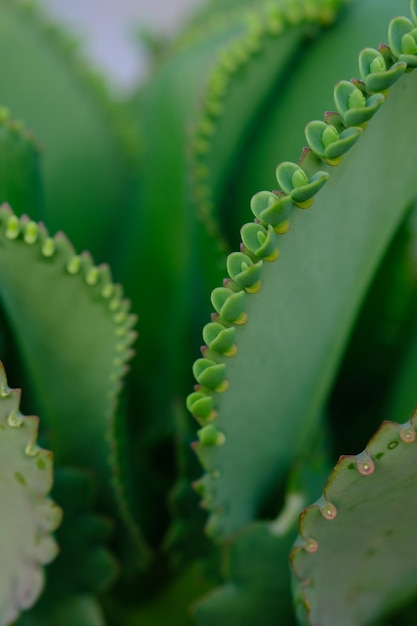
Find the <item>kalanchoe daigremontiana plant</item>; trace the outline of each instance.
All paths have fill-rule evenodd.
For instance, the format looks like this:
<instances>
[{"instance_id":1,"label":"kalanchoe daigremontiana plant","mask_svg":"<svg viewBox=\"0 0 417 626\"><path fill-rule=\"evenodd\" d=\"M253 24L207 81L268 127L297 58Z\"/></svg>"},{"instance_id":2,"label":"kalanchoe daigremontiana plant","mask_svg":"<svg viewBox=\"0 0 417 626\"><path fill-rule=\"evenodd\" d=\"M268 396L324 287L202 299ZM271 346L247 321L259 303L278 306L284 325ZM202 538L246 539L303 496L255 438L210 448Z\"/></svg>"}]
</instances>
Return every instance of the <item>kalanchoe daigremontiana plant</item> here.
<instances>
[{"instance_id":1,"label":"kalanchoe daigremontiana plant","mask_svg":"<svg viewBox=\"0 0 417 626\"><path fill-rule=\"evenodd\" d=\"M413 544L417 515L417 389L417 219L417 0L206 0L175 40L153 44L152 73L129 102L112 101L103 82L86 66L74 44L37 9L17 0L0 0L0 53L4 62L0 82L0 356L4 366L0 371L0 625L37 626L192 626L310 625L380 626L416 624L417 562Z\"/></svg>"}]
</instances>

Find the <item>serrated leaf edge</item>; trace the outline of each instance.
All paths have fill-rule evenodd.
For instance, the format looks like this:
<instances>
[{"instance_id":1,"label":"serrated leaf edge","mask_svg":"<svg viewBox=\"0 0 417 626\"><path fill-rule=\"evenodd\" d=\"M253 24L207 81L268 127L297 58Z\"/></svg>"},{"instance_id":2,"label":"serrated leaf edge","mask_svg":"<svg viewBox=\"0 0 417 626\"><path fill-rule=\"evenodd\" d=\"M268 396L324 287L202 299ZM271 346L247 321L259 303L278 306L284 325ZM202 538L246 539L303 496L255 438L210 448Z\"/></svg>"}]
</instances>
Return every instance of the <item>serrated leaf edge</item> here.
<instances>
[{"instance_id":1,"label":"serrated leaf edge","mask_svg":"<svg viewBox=\"0 0 417 626\"><path fill-rule=\"evenodd\" d=\"M128 528L145 562L149 561L152 554L132 513L121 478L117 440L115 434L116 408L124 377L129 370L128 362L132 359L135 353L132 347L137 337L136 327L138 316L130 312L130 302L124 295L122 286L113 282L110 268L106 263L96 266L90 254L86 251L78 255L64 233L60 231L51 237L43 223L35 223L26 214L18 218L8 204L2 204L0 208L0 227L9 241L21 241L30 246L36 246L41 257L47 263L57 254L62 255L68 277L80 277L93 294L99 292L100 297L107 303L108 311L114 325L114 357L112 361L112 370L109 375L107 395L109 406L109 430L107 434L110 455L109 460L112 471L111 483L121 517Z\"/></svg>"},{"instance_id":2,"label":"serrated leaf edge","mask_svg":"<svg viewBox=\"0 0 417 626\"><path fill-rule=\"evenodd\" d=\"M310 513L315 510L320 509L322 523L327 523L337 517L338 511L328 497L328 487L333 484L334 478L344 469L349 461L349 468L355 469L366 481L366 477L377 471L377 463L383 461L373 457L369 449L377 444L379 437L383 438L386 428L390 427L398 433L399 443L408 446L417 442L417 407L408 421L401 424L387 420L383 421L380 427L372 437L363 451L356 455L341 455L330 475L324 488L323 495L314 503L303 510L300 515L299 522L299 535L290 554L290 566L295 577L300 583L300 597L307 615L307 620L310 610L310 604L306 596L306 592L310 586L311 580L307 578L305 580L298 572L293 560L300 551L312 555L320 550L320 546L317 540L303 532L303 526ZM397 448L398 442L394 442Z\"/></svg>"},{"instance_id":3,"label":"serrated leaf edge","mask_svg":"<svg viewBox=\"0 0 417 626\"><path fill-rule=\"evenodd\" d=\"M277 38L288 28L297 23L310 23L329 26L335 19L337 11L347 0L326 0L320 3L313 3L309 0L300 0L295 3L287 4L279 8L267 1L260 9L249 11L242 16L241 10L235 14L235 23L242 23L245 31L234 37L232 41L221 47L217 54L216 60L208 76L199 112L190 141L189 156L189 163L191 194L199 218L205 226L206 230L214 237L220 250L226 251L230 248L221 231L215 211L210 182L211 174L206 156L212 151L212 140L217 131L217 127L225 109L225 103L232 84L257 56L268 39ZM224 16L220 23L216 20L214 24L216 29L230 24L230 18ZM203 35L207 38L207 30L205 25Z\"/></svg>"},{"instance_id":4,"label":"serrated leaf edge","mask_svg":"<svg viewBox=\"0 0 417 626\"><path fill-rule=\"evenodd\" d=\"M220 477L220 472L213 464L210 449L216 445L227 445L227 440L221 429L221 417L216 407L216 390L203 385L197 384L194 388L194 392L187 397L187 408L202 427L198 432L200 440L193 444L193 448L198 457L203 468L213 477ZM326 162L323 156L316 153L312 145L303 149L297 168L303 172L309 181L318 176L321 163ZM213 496L206 492L203 479L194 484L203 496L202 506L210 510L211 514L207 523L206 529L207 533L216 526L215 520L222 515L222 507L212 507ZM212 315L212 320L228 328L250 322L242 313L237 320L223 319L220 311ZM276 195L287 200L293 207L298 206L303 209L311 206L314 195L319 191L313 191L307 203L296 203L291 195L280 190L271 192L264 192ZM389 89L385 89L381 94L368 92L364 83L356 78L349 81L367 97L382 98L383 102L389 94ZM195 409L198 408L193 401L197 391L199 401L205 395L212 400L212 407L210 413L206 410L200 416ZM209 358L214 362L223 363L222 357L229 356L225 353L221 355L208 346L203 346L201 350L204 357ZM261 260L275 262L279 257L279 252L275 257L262 259L254 250L248 250L242 242L240 250L249 256L255 263ZM248 291L236 284L230 276L224 280L231 293L231 298L236 293ZM287 232L288 228L280 229L278 225L274 230L278 248L278 238ZM253 221L265 229L271 227L268 223L257 218ZM352 127L339 117L338 126L346 129ZM331 123L332 115L326 112L323 119L327 123ZM210 437L205 437L204 427L209 423L210 427ZM227 389L227 364L226 362L225 380ZM394 62L398 60L390 50ZM407 73L415 68L411 66L407 68ZM331 177L331 173L324 182L325 185ZM245 297L256 297L256 294L246 295ZM365 133L367 121L362 126ZM332 165L336 166L341 162L339 160ZM239 350L237 345L234 353L230 358ZM411 0L411 10L413 11L413 0ZM292 165L287 161L288 166Z\"/></svg>"},{"instance_id":5,"label":"serrated leaf edge","mask_svg":"<svg viewBox=\"0 0 417 626\"><path fill-rule=\"evenodd\" d=\"M32 495L39 501L33 504L38 515L38 527L32 541L39 546L43 544L45 555L39 548L36 562L26 564L32 570L39 580L37 581L36 598L34 593L28 598L23 599L16 596L17 580L10 590L14 595L14 599L10 598L9 613L15 612L9 619L16 619L21 611L27 609L38 599L43 587L43 566L51 562L57 555L59 550L55 540L51 535L60 525L62 518L62 511L48 496L51 490L53 481L52 468L52 452L42 448L37 444L39 420L37 416L26 416L21 413L20 408L21 390L9 388L3 363L0 362L0 402L5 399L10 399L12 403L12 408L6 419L5 428L20 430L26 426L28 431L28 439L22 451L25 459L34 464L34 471L38 473L41 466L46 467L44 458L49 458L51 462L47 485L43 484L42 488L38 488L34 485L28 485L22 476L19 481L20 486L30 491ZM0 620L4 620L4 613L8 608L2 606ZM0 621L1 625L7 622Z\"/></svg>"}]
</instances>

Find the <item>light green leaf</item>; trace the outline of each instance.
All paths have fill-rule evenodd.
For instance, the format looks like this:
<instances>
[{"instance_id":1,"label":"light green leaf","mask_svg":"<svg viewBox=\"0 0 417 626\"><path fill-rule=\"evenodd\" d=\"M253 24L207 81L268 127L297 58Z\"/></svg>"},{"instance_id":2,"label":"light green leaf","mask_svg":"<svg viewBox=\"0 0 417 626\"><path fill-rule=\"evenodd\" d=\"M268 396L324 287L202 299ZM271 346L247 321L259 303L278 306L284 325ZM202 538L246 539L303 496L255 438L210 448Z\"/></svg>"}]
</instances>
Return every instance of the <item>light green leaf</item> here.
<instances>
[{"instance_id":1,"label":"light green leaf","mask_svg":"<svg viewBox=\"0 0 417 626\"><path fill-rule=\"evenodd\" d=\"M417 589L415 552L410 548L414 541L414 532L417 521L417 508L412 496L417 488L416 464L417 460L416 428L417 418L414 414L411 421L401 425L386 421L370 441L364 452L356 456L342 456L329 478L322 498L302 512L300 519L300 536L295 545L291 558L295 579L295 595L301 623L311 626L365 626L392 609L403 604Z\"/></svg>"},{"instance_id":2,"label":"light green leaf","mask_svg":"<svg viewBox=\"0 0 417 626\"><path fill-rule=\"evenodd\" d=\"M271 489L286 474L292 456L304 446L309 436L318 426L318 417L332 382L352 324L369 282L394 232L417 194L414 165L417 155L414 137L417 130L414 108L417 95L417 78L414 72L405 75L392 87L389 98L338 167L331 168L309 154L305 156L302 164L309 176L321 169L327 170L331 176L323 189L318 192L310 212L294 210L290 218L290 233L279 238L280 257L276 263L264 264L260 293L246 295L247 324L236 328L237 355L229 359L207 350L204 357L213 361L226 364L226 378L230 388L224 393L216 393L203 386L198 390L213 398L218 418L215 426L221 434L221 446L196 444L196 450L207 472L204 482L204 504L212 511L208 528L217 536L229 535L255 517Z\"/></svg>"},{"instance_id":3,"label":"light green leaf","mask_svg":"<svg viewBox=\"0 0 417 626\"><path fill-rule=\"evenodd\" d=\"M0 4L0 104L9 108L15 117L24 121L28 128L35 133L44 150L45 198L45 220L51 231L64 230L79 250L90 249L99 261L110 259L111 247L120 218L126 213L131 185L130 175L127 169L129 148L124 139L131 130L121 107L112 102L104 81L90 69L78 50L73 38L56 26L36 4L22 0L3 0ZM26 212L32 207L28 203Z\"/></svg>"},{"instance_id":4,"label":"light green leaf","mask_svg":"<svg viewBox=\"0 0 417 626\"><path fill-rule=\"evenodd\" d=\"M117 399L127 362L132 355L131 345L137 334L132 330L137 318L129 312L130 303L124 298L121 286L113 284L108 266L95 267L89 254L76 255L71 245L62 233L51 238L43 225L30 221L27 217L17 218L6 205L0 208L0 293L6 315L13 330L26 373L30 376L38 405L44 417L44 433L54 452L57 463L94 471L97 475L100 506L106 510L116 504L132 532L141 558L146 561L150 554L133 519L121 478L122 472L121 466L129 461L119 451L119 426L116 419Z\"/></svg>"},{"instance_id":5,"label":"light green leaf","mask_svg":"<svg viewBox=\"0 0 417 626\"><path fill-rule=\"evenodd\" d=\"M61 520L61 510L47 496L52 486L52 454L37 445L38 426L38 418L23 416L20 410L20 390L8 388L4 367L0 363L0 494L2 531L0 541L0 625L7 626L17 618L22 610L27 610L35 603L43 588L44 576L42 566L51 562L57 555L58 547L50 533L56 529Z\"/></svg>"}]
</instances>

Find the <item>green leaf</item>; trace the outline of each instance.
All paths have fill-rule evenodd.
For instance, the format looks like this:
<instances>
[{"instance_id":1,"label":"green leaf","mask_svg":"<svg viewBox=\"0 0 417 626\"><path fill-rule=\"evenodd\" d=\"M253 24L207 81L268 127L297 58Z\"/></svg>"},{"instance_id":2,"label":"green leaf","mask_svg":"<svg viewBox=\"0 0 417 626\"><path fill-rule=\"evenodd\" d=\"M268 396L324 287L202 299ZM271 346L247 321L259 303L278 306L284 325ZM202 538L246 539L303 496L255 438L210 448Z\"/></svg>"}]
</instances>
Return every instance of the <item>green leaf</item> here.
<instances>
[{"instance_id":1,"label":"green leaf","mask_svg":"<svg viewBox=\"0 0 417 626\"><path fill-rule=\"evenodd\" d=\"M20 215L24 212L28 212L36 219L41 219L43 215L43 196L40 176L39 149L33 137L22 128L22 124L12 119L7 110L0 110L0 203L7 202L15 207L16 214Z\"/></svg>"},{"instance_id":2,"label":"green leaf","mask_svg":"<svg viewBox=\"0 0 417 626\"><path fill-rule=\"evenodd\" d=\"M210 511L209 528L215 536L229 535L255 517L272 488L288 470L290 460L296 451L302 449L310 434L318 425L318 417L332 381L354 318L373 273L396 228L417 193L414 163L416 158L414 105L417 94L417 79L414 73L404 75L392 88L390 95L360 139L345 156L342 164L331 170L309 154L305 156L302 164L309 177L323 168L330 172L329 181L316 196L311 212L292 211L290 232L280 241L280 257L276 263L263 265L261 292L245 296L246 326L236 329L237 355L228 360L207 349L205 358L225 364L229 390L221 394L210 393L218 419L213 427L222 432L221 446L197 444L196 450L207 472L206 486ZM234 321L231 316L226 318L225 326ZM394 187L390 182L394 180L402 182ZM217 323L222 321L221 309ZM237 488L243 482L245 490Z\"/></svg>"},{"instance_id":3,"label":"green leaf","mask_svg":"<svg viewBox=\"0 0 417 626\"><path fill-rule=\"evenodd\" d=\"M295 623L292 604L290 572L288 566L288 554L297 534L299 514L306 503L321 493L323 481L327 475L331 466L324 450L329 438L325 430L317 442L312 439L308 457L294 461L287 487L284 505L278 516L270 521L258 521L250 524L237 533L232 539L223 546L223 568L224 584L210 592L196 604L193 611L200 626L220 626L224 624L231 626L253 626L256 622L266 626L274 626L278 623L289 625ZM277 508L277 502L274 498L274 512Z\"/></svg>"},{"instance_id":4,"label":"green leaf","mask_svg":"<svg viewBox=\"0 0 417 626\"><path fill-rule=\"evenodd\" d=\"M410 496L417 487L415 470L417 458L416 433L415 428L417 419L415 414L410 421L401 425L386 421L370 441L364 452L356 456L342 456L329 478L322 498L302 512L300 519L300 536L295 545L291 557L295 580L295 591L301 623L317 626L330 626L336 622L342 626L364 626L405 601L417 588L415 577L415 554L410 548L413 542L417 511Z\"/></svg>"},{"instance_id":5,"label":"green leaf","mask_svg":"<svg viewBox=\"0 0 417 626\"><path fill-rule=\"evenodd\" d=\"M346 128L339 133L334 125L324 122L318 121L314 121L307 124L305 131L308 144L315 154L327 163L331 165L336 165L340 162L342 155L348 151L359 138L364 129L357 127L352 127Z\"/></svg>"},{"instance_id":6,"label":"green leaf","mask_svg":"<svg viewBox=\"0 0 417 626\"><path fill-rule=\"evenodd\" d=\"M223 226L222 231L227 234L227 239L234 242L233 217L230 213L231 198L227 198L223 213L221 200L225 195L228 178L236 166L256 120L263 112L271 98L271 93L275 86L284 82L293 58L297 55L308 37L333 21L343 2L333 0L313 3L303 0L297 3L289 2L280 3L260 2L252 5L246 15L240 8L240 14L236 11L234 19L235 27L242 21L246 27L220 50L218 63L211 69L205 90L205 101L202 106L194 135L192 179L195 191L197 209L216 214ZM205 133L204 120L210 120L213 128L209 134ZM198 149L202 142L204 146L202 153ZM219 90L219 82L224 88Z\"/></svg>"},{"instance_id":7,"label":"green leaf","mask_svg":"<svg viewBox=\"0 0 417 626\"><path fill-rule=\"evenodd\" d=\"M384 95L379 93L366 97L360 88L352 82L346 81L340 81L336 86L334 92L335 105L337 110L342 117L346 126L359 126L365 124L373 117L384 101Z\"/></svg>"},{"instance_id":8,"label":"green leaf","mask_svg":"<svg viewBox=\"0 0 417 626\"><path fill-rule=\"evenodd\" d=\"M62 600L60 603L40 610L35 613L31 612L23 617L18 621L16 626L55 626L68 623L68 619L73 624L79 626L106 626L106 622L98 600L95 598L86 594L80 593L77 596Z\"/></svg>"},{"instance_id":9,"label":"green leaf","mask_svg":"<svg viewBox=\"0 0 417 626\"><path fill-rule=\"evenodd\" d=\"M229 580L221 587L211 592L201 599L193 609L197 623L201 626L253 626L257 621L264 626L274 626L278 623L284 623L289 626L295 624L290 597L290 584L287 559L289 550L293 542L299 510L299 501L295 508L296 516L290 530L282 536L274 535L270 524L259 522L249 525L236 536L227 551L227 572Z\"/></svg>"},{"instance_id":10,"label":"green leaf","mask_svg":"<svg viewBox=\"0 0 417 626\"><path fill-rule=\"evenodd\" d=\"M227 387L227 382L225 379L225 368L224 364L218 364L208 359L201 358L194 362L193 372L196 379L202 386L219 391L224 391Z\"/></svg>"},{"instance_id":11,"label":"green leaf","mask_svg":"<svg viewBox=\"0 0 417 626\"><path fill-rule=\"evenodd\" d=\"M250 253L256 257L270 262L276 260L279 254L277 246L276 238L274 235L274 229L270 224L266 228L257 223L243 225L241 229L242 247L243 250Z\"/></svg>"},{"instance_id":12,"label":"green leaf","mask_svg":"<svg viewBox=\"0 0 417 626\"><path fill-rule=\"evenodd\" d=\"M0 497L2 513L2 533L0 543L0 552L2 556L0 566L0 623L6 626L17 618L21 611L30 608L36 601L43 588L44 578L42 566L52 561L57 556L58 548L50 533L56 529L61 520L61 510L47 496L52 486L52 454L37 445L38 418L23 416L19 409L21 391L8 387L3 365L0 363Z\"/></svg>"},{"instance_id":13,"label":"green leaf","mask_svg":"<svg viewBox=\"0 0 417 626\"><path fill-rule=\"evenodd\" d=\"M278 165L276 172L278 182L284 193L288 194L296 205L302 208L306 208L310 207L313 201L313 197L322 187L327 181L329 177L328 173L324 171L318 171L314 173L312 177L308 177L302 167L294 163L288 162L283 162Z\"/></svg>"},{"instance_id":14,"label":"green leaf","mask_svg":"<svg viewBox=\"0 0 417 626\"><path fill-rule=\"evenodd\" d=\"M213 322L206 325L203 329L203 338L208 347L220 353L225 354L228 356L233 356L236 350L235 342L235 331L234 327L225 328L222 324Z\"/></svg>"},{"instance_id":15,"label":"green leaf","mask_svg":"<svg viewBox=\"0 0 417 626\"><path fill-rule=\"evenodd\" d=\"M368 91L373 92L383 91L389 88L405 71L408 64L404 61L393 64L388 68L384 55L379 51L371 48L364 48L359 55L359 67L361 79L365 84ZM388 57L388 49L387 54Z\"/></svg>"},{"instance_id":16,"label":"green leaf","mask_svg":"<svg viewBox=\"0 0 417 626\"><path fill-rule=\"evenodd\" d=\"M245 289L248 293L256 293L260 288L260 277L263 263L262 259L254 263L246 254L237 252L238 253L231 253L227 259L227 270L231 279L240 287Z\"/></svg>"},{"instance_id":17,"label":"green leaf","mask_svg":"<svg viewBox=\"0 0 417 626\"><path fill-rule=\"evenodd\" d=\"M90 475L80 470L64 468L57 468L55 475L55 482L53 492L53 496L65 512L65 516L57 535L60 547L60 553L49 572L49 579L47 587L47 594L71 595L72 590L82 590L86 592L97 594L101 593L111 586L118 574L118 565L106 545L111 535L113 528L112 520L94 513L94 507L97 489Z\"/></svg>"},{"instance_id":18,"label":"green leaf","mask_svg":"<svg viewBox=\"0 0 417 626\"><path fill-rule=\"evenodd\" d=\"M413 68L417 68L417 26L410 20L404 17L397 17L392 20L389 27L389 44L392 51L401 62L406 62L409 67Z\"/></svg>"},{"instance_id":19,"label":"green leaf","mask_svg":"<svg viewBox=\"0 0 417 626\"><path fill-rule=\"evenodd\" d=\"M19 0L5 0L0 3L0 69L1 73L0 98L2 106L6 106L34 132L44 148L45 200L45 220L51 230L64 230L79 250L89 249L101 261L110 257L115 232L126 213L131 184L126 169L130 147L126 146L125 136L130 134L129 125L121 108L112 103L103 80L89 69L87 63L77 51L73 40L54 25L34 4ZM26 212L32 207L28 203Z\"/></svg>"},{"instance_id":20,"label":"green leaf","mask_svg":"<svg viewBox=\"0 0 417 626\"><path fill-rule=\"evenodd\" d=\"M335 111L335 106L332 100L332 92L337 81L355 76L358 71L358 55L361 49L370 46L376 46L387 39L387 25L394 15L407 14L410 5L409 0L396 0L394 7L392 0L379 0L377 8L372 0L359 0L344 6L342 16L331 27L320 32L320 36L305 41L299 57L299 61L270 94L269 105L264 108L253 122L250 134L239 155L239 159L228 182L227 192L222 198L222 211L230 211L230 201L232 197L236 215L240 224L248 220L247 202L250 197L259 189L273 189L276 183L274 174L277 164L282 161L297 161L301 147L305 145L304 128L312 120L321 120L324 111Z\"/></svg>"},{"instance_id":21,"label":"green leaf","mask_svg":"<svg viewBox=\"0 0 417 626\"><path fill-rule=\"evenodd\" d=\"M58 623L63 613L63 606L68 607L70 619L76 620L75 607L83 607L84 621L91 610L86 607L94 604L93 596L102 593L110 587L118 573L118 565L106 546L112 527L110 520L93 513L96 496L92 476L82 471L68 468L62 469L58 468L55 473L55 480L53 495L64 511L64 519L57 533L57 538L60 548L60 553L49 569L45 589L37 605L19 622L19 626L24 626L34 623L40 626ZM80 600L84 595L86 600Z\"/></svg>"},{"instance_id":22,"label":"green leaf","mask_svg":"<svg viewBox=\"0 0 417 626\"><path fill-rule=\"evenodd\" d=\"M247 322L246 305L247 304L245 291L235 291L226 287L221 287L214 289L211 295L211 299L213 306L223 321L237 325L243 325Z\"/></svg>"},{"instance_id":23,"label":"green leaf","mask_svg":"<svg viewBox=\"0 0 417 626\"><path fill-rule=\"evenodd\" d=\"M92 470L97 474L100 504L106 511L111 503L116 504L136 539L137 548L142 559L146 560L149 554L138 529L132 521L121 480L121 467L129 461L120 455L118 429L115 411L117 399L135 335L132 329L137 319L129 311L129 302L123 298L122 287L113 284L108 266L95 267L89 254L76 255L71 245L62 233L51 238L44 227L28 220L25 216L18 219L6 205L0 208L0 293L6 315L14 332L24 366L36 392L36 400L44 416L44 431L59 464Z\"/></svg>"},{"instance_id":24,"label":"green leaf","mask_svg":"<svg viewBox=\"0 0 417 626\"><path fill-rule=\"evenodd\" d=\"M183 358L185 345L190 345L209 311L204 297L222 278L221 271L233 216L226 210L223 215L217 208L219 196L223 194L228 178L254 120L267 101L273 85L284 77L288 66L314 25L329 23L341 4L338 0L323 1L316 6L305 0L295 5L284 3L277 17L274 5L264 0L258 3L237 2L231 15L222 4L220 19L205 22L202 29L192 26L172 47L140 94L140 118L143 122L143 149L137 212L128 231L123 262L124 285L148 332L143 338L136 365L138 386L150 369L154 374L144 394L150 394L150 430L154 439L167 432L167 418L172 412L164 399L185 393L188 383L188 361Z\"/></svg>"},{"instance_id":25,"label":"green leaf","mask_svg":"<svg viewBox=\"0 0 417 626\"><path fill-rule=\"evenodd\" d=\"M250 206L251 210L258 222L268 227L272 226L275 233L285 233L288 229L288 218L290 214L292 206L292 199L282 191L277 190L273 192L265 191L261 191L255 194L251 199ZM274 252L276 239L271 236L273 242L272 247L268 246L268 250L270 258L266 260L276 260L278 254ZM258 240L255 244L255 250L253 250L253 246L248 249L253 252L266 242L264 238L259 241L259 228L256 235ZM255 227L244 225L243 230Z\"/></svg>"}]
</instances>

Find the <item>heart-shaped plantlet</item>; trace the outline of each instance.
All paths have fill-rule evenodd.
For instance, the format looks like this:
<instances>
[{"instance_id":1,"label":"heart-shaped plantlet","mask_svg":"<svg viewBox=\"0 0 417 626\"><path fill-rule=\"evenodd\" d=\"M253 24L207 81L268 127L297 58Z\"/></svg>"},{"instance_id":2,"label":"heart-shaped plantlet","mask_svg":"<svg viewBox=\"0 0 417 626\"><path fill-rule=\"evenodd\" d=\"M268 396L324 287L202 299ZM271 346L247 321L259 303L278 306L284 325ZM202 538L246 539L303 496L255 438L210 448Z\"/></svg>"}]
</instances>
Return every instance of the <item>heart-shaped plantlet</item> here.
<instances>
[{"instance_id":1,"label":"heart-shaped plantlet","mask_svg":"<svg viewBox=\"0 0 417 626\"><path fill-rule=\"evenodd\" d=\"M323 497L302 512L300 518L300 534L291 555L300 623L316 626L364 626L404 602L417 588L417 558L413 547L417 517L417 509L415 497L417 490L417 447L416 442L417 410L410 421L402 425L386 420L368 444L364 452L356 456L342 456L330 476L325 488Z\"/></svg>"},{"instance_id":2,"label":"heart-shaped plantlet","mask_svg":"<svg viewBox=\"0 0 417 626\"><path fill-rule=\"evenodd\" d=\"M61 510L47 497L52 485L52 454L37 446L38 418L23 416L19 410L20 398L20 390L9 389L3 366L0 362L0 491L2 532L0 538L0 626L6 626L15 620L22 610L30 608L37 599L42 590L44 577L42 566L53 560L58 550L55 541L50 535L59 525L61 518Z\"/></svg>"}]
</instances>

